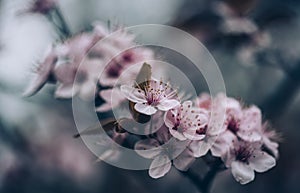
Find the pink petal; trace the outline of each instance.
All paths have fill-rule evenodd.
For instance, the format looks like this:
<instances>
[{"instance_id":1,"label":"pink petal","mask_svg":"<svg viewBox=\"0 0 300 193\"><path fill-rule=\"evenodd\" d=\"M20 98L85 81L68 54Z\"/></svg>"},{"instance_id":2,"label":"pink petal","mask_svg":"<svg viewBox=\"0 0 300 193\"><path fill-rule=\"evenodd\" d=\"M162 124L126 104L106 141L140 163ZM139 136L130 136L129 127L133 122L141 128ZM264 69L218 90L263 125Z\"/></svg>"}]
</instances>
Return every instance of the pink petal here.
<instances>
[{"instance_id":1,"label":"pink petal","mask_svg":"<svg viewBox=\"0 0 300 193\"><path fill-rule=\"evenodd\" d=\"M139 155L145 158L152 159L158 155L161 151L160 145L157 140L153 139L147 139L139 141L135 144L134 150L139 154Z\"/></svg>"},{"instance_id":2,"label":"pink petal","mask_svg":"<svg viewBox=\"0 0 300 193\"><path fill-rule=\"evenodd\" d=\"M167 111L164 116L164 121L166 126L171 129L175 126L177 114L177 108L176 110L174 109Z\"/></svg>"},{"instance_id":3,"label":"pink petal","mask_svg":"<svg viewBox=\"0 0 300 193\"><path fill-rule=\"evenodd\" d=\"M176 168L182 171L187 171L192 164L194 163L195 159L195 158L190 150L187 149L184 151L177 157L173 160L173 163Z\"/></svg>"},{"instance_id":4,"label":"pink petal","mask_svg":"<svg viewBox=\"0 0 300 193\"><path fill-rule=\"evenodd\" d=\"M212 141L213 145L211 149L212 155L216 156L217 157L221 157L225 155L230 149L233 145L233 142L231 142L237 139L237 138L232 132L228 131L227 131L217 136L215 136L215 141L213 138Z\"/></svg>"},{"instance_id":5,"label":"pink petal","mask_svg":"<svg viewBox=\"0 0 300 193\"><path fill-rule=\"evenodd\" d=\"M161 101L157 106L157 107L159 110L166 111L170 109L174 108L179 105L180 105L180 102L174 99L165 99Z\"/></svg>"},{"instance_id":6,"label":"pink petal","mask_svg":"<svg viewBox=\"0 0 300 193\"><path fill-rule=\"evenodd\" d=\"M33 95L37 92L45 85L48 80L49 76L52 71L57 60L57 56L55 52L54 53L53 48L50 49L52 50L49 50L46 57L43 62L39 65L36 73L34 78L31 81L29 85L25 91L24 90L23 96L24 96L28 97Z\"/></svg>"},{"instance_id":7,"label":"pink petal","mask_svg":"<svg viewBox=\"0 0 300 193\"><path fill-rule=\"evenodd\" d=\"M151 177L156 179L162 177L167 173L168 173L171 168L171 162L168 156L166 155L159 155L153 160L150 166L149 173L149 174Z\"/></svg>"},{"instance_id":8,"label":"pink petal","mask_svg":"<svg viewBox=\"0 0 300 193\"><path fill-rule=\"evenodd\" d=\"M253 152L253 155L249 160L250 165L255 171L260 172L264 172L270 169L276 165L276 161L275 158L274 158L268 154L262 151L257 150Z\"/></svg>"},{"instance_id":9,"label":"pink petal","mask_svg":"<svg viewBox=\"0 0 300 193\"><path fill-rule=\"evenodd\" d=\"M261 134L257 131L253 130L247 131L243 130L239 130L237 133L238 136L244 140L249 142L253 142L260 141L262 138Z\"/></svg>"},{"instance_id":10,"label":"pink petal","mask_svg":"<svg viewBox=\"0 0 300 193\"><path fill-rule=\"evenodd\" d=\"M143 91L139 90L141 89L134 88L130 86L126 85L122 85L121 87L121 91L126 98L131 101L135 103L143 103L147 102L144 95Z\"/></svg>"},{"instance_id":11,"label":"pink petal","mask_svg":"<svg viewBox=\"0 0 300 193\"><path fill-rule=\"evenodd\" d=\"M270 150L273 155L276 157L274 158L278 158L279 156L278 145L279 147L278 143L275 142L270 140L267 136L262 138L264 139L263 140L264 144L268 150Z\"/></svg>"},{"instance_id":12,"label":"pink petal","mask_svg":"<svg viewBox=\"0 0 300 193\"><path fill-rule=\"evenodd\" d=\"M245 163L244 163L237 161L233 161L231 165L231 171L233 175L237 182L241 183L242 184L246 184L254 180L255 175L253 170L250 166Z\"/></svg>"},{"instance_id":13,"label":"pink petal","mask_svg":"<svg viewBox=\"0 0 300 193\"><path fill-rule=\"evenodd\" d=\"M188 130L183 132L183 134L187 139L194 140L202 140L205 136L206 135L202 135L196 134L196 129L198 128L191 128Z\"/></svg>"},{"instance_id":14,"label":"pink petal","mask_svg":"<svg viewBox=\"0 0 300 193\"><path fill-rule=\"evenodd\" d=\"M156 113L157 111L158 110L153 107L152 106L141 103L136 103L134 107L136 111L140 112L140 113L148 115L152 115Z\"/></svg>"},{"instance_id":15,"label":"pink petal","mask_svg":"<svg viewBox=\"0 0 300 193\"><path fill-rule=\"evenodd\" d=\"M211 144L204 140L200 140L202 141L192 141L190 145L190 148L193 153L194 156L197 157L201 157L205 155L209 150L211 146Z\"/></svg>"}]
</instances>

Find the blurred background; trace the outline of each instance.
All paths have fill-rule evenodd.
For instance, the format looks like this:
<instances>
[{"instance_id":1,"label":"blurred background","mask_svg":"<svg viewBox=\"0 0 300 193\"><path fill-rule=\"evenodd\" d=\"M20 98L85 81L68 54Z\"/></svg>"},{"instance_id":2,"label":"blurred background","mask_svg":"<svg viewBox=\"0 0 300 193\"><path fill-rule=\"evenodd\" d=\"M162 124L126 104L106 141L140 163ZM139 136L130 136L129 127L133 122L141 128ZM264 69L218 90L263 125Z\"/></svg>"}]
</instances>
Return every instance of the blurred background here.
<instances>
[{"instance_id":1,"label":"blurred background","mask_svg":"<svg viewBox=\"0 0 300 193\"><path fill-rule=\"evenodd\" d=\"M245 186L236 183L229 170L222 172L215 178L211 192L253 192L257 193L276 192L298 193L300 189L300 157L299 153L300 139L299 121L300 109L300 95L298 91L300 80L300 2L295 0L176 0L70 0L57 0L58 6L73 35L87 28L96 20L124 26L152 23L171 25L187 31L199 39L209 50L217 62L225 80L227 95L239 98L247 104L256 104L262 108L264 115L281 134L283 139L280 145L280 157L276 167L265 173L256 175L256 180ZM33 0L0 0L0 193L49 193L70 192L74 193L89 192L184 192L198 192L193 184L174 169L163 178L157 180L151 179L146 171L129 171L113 167L103 162L95 162L96 158L87 148L80 139L75 139L71 136L77 132L73 118L71 100L54 100L53 93L54 85L48 85L34 97L22 99L22 94L31 77L35 61L42 57L48 46L59 38L55 30L47 18L47 13L32 10L28 13L24 14L33 4ZM197 74L191 74L193 83L197 82ZM199 86L200 91L205 91L205 86ZM192 166L197 169L198 162Z\"/></svg>"}]
</instances>

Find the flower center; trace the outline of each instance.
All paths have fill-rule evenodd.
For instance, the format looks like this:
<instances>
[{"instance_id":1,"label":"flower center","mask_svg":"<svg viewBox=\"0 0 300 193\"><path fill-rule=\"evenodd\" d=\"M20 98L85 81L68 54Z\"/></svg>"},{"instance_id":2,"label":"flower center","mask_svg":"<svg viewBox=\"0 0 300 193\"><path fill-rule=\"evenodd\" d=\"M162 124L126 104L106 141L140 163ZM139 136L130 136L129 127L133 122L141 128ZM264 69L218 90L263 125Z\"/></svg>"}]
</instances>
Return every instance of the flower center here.
<instances>
[{"instance_id":1,"label":"flower center","mask_svg":"<svg viewBox=\"0 0 300 193\"><path fill-rule=\"evenodd\" d=\"M227 128L229 130L234 133L237 133L239 130L239 122L237 121L233 118L231 118L228 123Z\"/></svg>"},{"instance_id":2,"label":"flower center","mask_svg":"<svg viewBox=\"0 0 300 193\"><path fill-rule=\"evenodd\" d=\"M196 134L201 135L207 134L206 133L207 129L207 125L203 126L205 127L198 128L196 131ZM200 124L197 125L200 126Z\"/></svg>"},{"instance_id":3,"label":"flower center","mask_svg":"<svg viewBox=\"0 0 300 193\"><path fill-rule=\"evenodd\" d=\"M248 149L250 148L244 147L238 147L240 148L235 151L236 159L237 160L242 162L246 162L247 164L249 157L250 159L252 152Z\"/></svg>"},{"instance_id":4,"label":"flower center","mask_svg":"<svg viewBox=\"0 0 300 193\"><path fill-rule=\"evenodd\" d=\"M108 67L108 71L107 71L109 75L109 76L114 77L118 77L120 74L121 69L121 65L120 65L116 63L117 64L113 64Z\"/></svg>"}]
</instances>

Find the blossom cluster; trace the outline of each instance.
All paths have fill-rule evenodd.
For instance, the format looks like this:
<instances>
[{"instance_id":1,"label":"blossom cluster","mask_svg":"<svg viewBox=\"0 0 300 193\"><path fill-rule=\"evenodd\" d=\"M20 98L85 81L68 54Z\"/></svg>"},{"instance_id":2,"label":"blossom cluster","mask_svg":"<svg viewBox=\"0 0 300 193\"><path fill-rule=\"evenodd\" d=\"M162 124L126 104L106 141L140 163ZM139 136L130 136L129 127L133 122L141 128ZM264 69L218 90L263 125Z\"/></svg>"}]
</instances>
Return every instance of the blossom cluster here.
<instances>
[{"instance_id":1,"label":"blossom cluster","mask_svg":"<svg viewBox=\"0 0 300 193\"><path fill-rule=\"evenodd\" d=\"M96 110L100 112L106 112L123 103L129 103L129 109L133 115L142 115L142 120L134 120L145 123L149 122L148 127L155 132L140 140L134 146L135 151L141 156L153 160L149 169L149 175L154 178L159 178L167 174L173 164L178 170L187 171L196 159L210 153L223 161L225 166L230 169L235 179L242 184L248 183L254 179L255 172L264 172L275 166L278 155L278 145L276 133L269 129L269 125L262 120L262 114L259 108L254 105L247 107L237 100L221 94L213 97L205 93L193 100L183 101L179 95L180 91L174 89L170 83L166 83L162 80L156 80L151 76L157 71L161 71L161 67L145 64L155 58L152 50L137 45L134 41L135 37L123 29L119 29L111 33L101 23L96 23L92 31L81 33L50 47L45 57L37 66L35 76L23 95L30 96L36 93L47 83L56 83L55 98L71 98L76 95L85 100L93 100L99 96L103 102ZM134 134L123 130L121 136L117 131L113 131L113 140L120 144L128 135ZM101 157L117 157L114 151L108 151ZM145 67L151 69L143 72ZM142 77L140 73L146 73ZM99 145L106 142L102 141Z\"/></svg>"},{"instance_id":2,"label":"blossom cluster","mask_svg":"<svg viewBox=\"0 0 300 193\"><path fill-rule=\"evenodd\" d=\"M127 71L127 77L123 76L124 81L130 80L137 75L139 68L129 68L133 65L139 66L144 62L153 58L153 53L150 49L142 47L138 47L134 40L134 36L128 33L122 28L114 30L112 34L102 23L95 23L92 31L80 33L70 38L55 45L51 45L46 53L44 58L38 64L31 82L24 93L24 96L30 96L35 94L47 83L55 83L57 86L55 93L56 98L68 99L76 95L85 100L91 100L95 98L99 95L103 100L109 102L111 98L112 87L116 85L123 71ZM100 111L106 111L112 107L104 102L98 109ZM120 95L119 102L125 99L125 98Z\"/></svg>"},{"instance_id":3,"label":"blossom cluster","mask_svg":"<svg viewBox=\"0 0 300 193\"><path fill-rule=\"evenodd\" d=\"M262 122L262 117L260 109L255 106L245 107L238 101L233 98L226 97L223 93L212 98L209 94L202 94L194 101L180 101L176 94L169 85L157 80L149 80L143 87L139 86L131 86L125 85L120 88L126 98L135 104L134 109L140 113L154 116L153 119L158 119L155 116L157 112L164 112L164 122L159 130L153 135L146 139L139 141L135 146L137 153L143 157L153 159L152 163L149 170L149 175L154 178L158 178L163 176L171 169L172 162L177 169L184 171L188 169L196 158L204 156L210 151L213 156L221 158L227 168L230 168L235 179L242 184L248 183L254 179L254 171L259 172L264 172L275 166L278 155L278 144L275 140L276 136L274 132L268 130L267 124ZM224 118L220 120L222 124L217 127L213 124L219 118ZM169 142L171 138L175 139L172 144L172 148L164 145ZM222 116L212 116L212 111L216 114L225 114Z\"/></svg>"}]
</instances>

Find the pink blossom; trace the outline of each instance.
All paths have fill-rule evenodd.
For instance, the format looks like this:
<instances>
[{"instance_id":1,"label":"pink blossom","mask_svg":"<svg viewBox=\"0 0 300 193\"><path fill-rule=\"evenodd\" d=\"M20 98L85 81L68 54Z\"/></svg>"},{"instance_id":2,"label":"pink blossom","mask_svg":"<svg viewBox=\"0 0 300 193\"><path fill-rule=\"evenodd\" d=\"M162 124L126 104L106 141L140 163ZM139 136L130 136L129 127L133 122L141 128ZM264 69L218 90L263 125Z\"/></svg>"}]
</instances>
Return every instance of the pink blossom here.
<instances>
[{"instance_id":1,"label":"pink blossom","mask_svg":"<svg viewBox=\"0 0 300 193\"><path fill-rule=\"evenodd\" d=\"M226 152L227 146L231 143L226 143L232 140L231 136L232 134L221 139L219 135L223 134L226 129L222 124L224 121L224 116L226 105L226 96L223 94L219 94L212 99L207 93L199 95L196 101L197 106L201 108L205 108L208 112L207 111L208 117L208 123L203 131L204 138L198 140L194 140L190 143L190 147L195 157L200 157L205 155L210 149L214 156L218 156ZM214 112L212 112L212 108Z\"/></svg>"},{"instance_id":2,"label":"pink blossom","mask_svg":"<svg viewBox=\"0 0 300 193\"><path fill-rule=\"evenodd\" d=\"M171 109L165 113L164 120L166 125L169 129L170 133L175 137L180 140L184 140L188 139L193 140L199 140L204 138L206 133L206 130L208 122L208 115L207 111L204 110L199 108L194 107L191 101L185 101L183 104L175 108Z\"/></svg>"},{"instance_id":3,"label":"pink blossom","mask_svg":"<svg viewBox=\"0 0 300 193\"><path fill-rule=\"evenodd\" d=\"M253 143L246 142L242 141L234 141L234 145L226 155L223 159L226 166L230 168L233 175L236 180L237 181L242 184L246 184L254 180L255 175L253 171L260 172L264 172L270 169L276 165L276 160L271 156L265 152L261 150L262 144L257 142Z\"/></svg>"},{"instance_id":4,"label":"pink blossom","mask_svg":"<svg viewBox=\"0 0 300 193\"><path fill-rule=\"evenodd\" d=\"M222 94L217 95L212 101L208 94L202 94L196 101L197 107L204 107L210 111L215 110L213 119L220 119L219 121L215 120L210 120L205 135L203 139L191 142L190 147L196 157L200 157L206 154L210 150L213 155L219 157L223 156L232 146L232 141L236 140L239 138L249 142L260 141L262 138L260 131L262 127L261 112L256 106L252 106L248 108L243 108L239 101L233 98L227 97ZM225 116L225 121L223 125L215 125L214 123L220 122L224 116L222 113L226 107ZM208 118L211 119L212 117Z\"/></svg>"},{"instance_id":5,"label":"pink blossom","mask_svg":"<svg viewBox=\"0 0 300 193\"><path fill-rule=\"evenodd\" d=\"M171 89L170 85L168 84L163 83L162 81L150 80L145 87L144 90L141 88L137 88L132 86L124 85L121 86L121 90L125 97L129 100L135 103L136 103L134 107L136 111L137 111L143 114L150 115L157 113L157 109L163 111L167 111L171 109L180 104L178 100L176 98L175 100L176 92L176 91Z\"/></svg>"},{"instance_id":6,"label":"pink blossom","mask_svg":"<svg viewBox=\"0 0 300 193\"><path fill-rule=\"evenodd\" d=\"M171 168L172 164L178 169L182 171L186 171L196 159L193 156L191 151L186 147L186 143L176 140L171 144L166 147L160 145L164 144L170 140L171 136L167 127L164 126L157 131L155 138L151 138L140 141L136 143L135 148L136 152L143 157L150 159L153 159L149 169L149 175L153 178L158 178L162 177L168 173ZM174 158L172 162L172 158Z\"/></svg>"},{"instance_id":7,"label":"pink blossom","mask_svg":"<svg viewBox=\"0 0 300 193\"><path fill-rule=\"evenodd\" d=\"M90 95L90 92L84 91L85 89L90 91L93 89L97 82L95 79L98 74L96 73L100 71L99 66L102 63L100 59L96 69L93 65L88 63L95 63L95 60L88 59L85 62L85 66L77 72L80 64L88 52L95 43L105 35L104 30L99 30L100 27L96 27L92 33L84 33L77 35L61 44L56 45L51 47L46 53L45 59L41 62L36 71L35 76L24 93L24 96L30 96L34 94L41 89L44 84L51 81L55 82L58 81L58 88L56 92L56 96L62 98L68 98L73 96L73 91L72 93L73 86L73 82L75 90L74 94L81 93L81 96L86 95ZM80 84L74 84L76 74L78 75L78 80ZM89 83L83 87L79 87L82 83ZM95 82L92 84L90 83Z\"/></svg>"},{"instance_id":8,"label":"pink blossom","mask_svg":"<svg viewBox=\"0 0 300 193\"><path fill-rule=\"evenodd\" d=\"M261 136L259 133L260 128L261 130L262 122L261 117L261 113L260 109L255 106L252 106L248 108L243 109L239 101L236 100L232 98L227 98L226 103L227 103L225 127L233 133L244 140L252 142L253 141L257 141L261 140Z\"/></svg>"}]
</instances>

